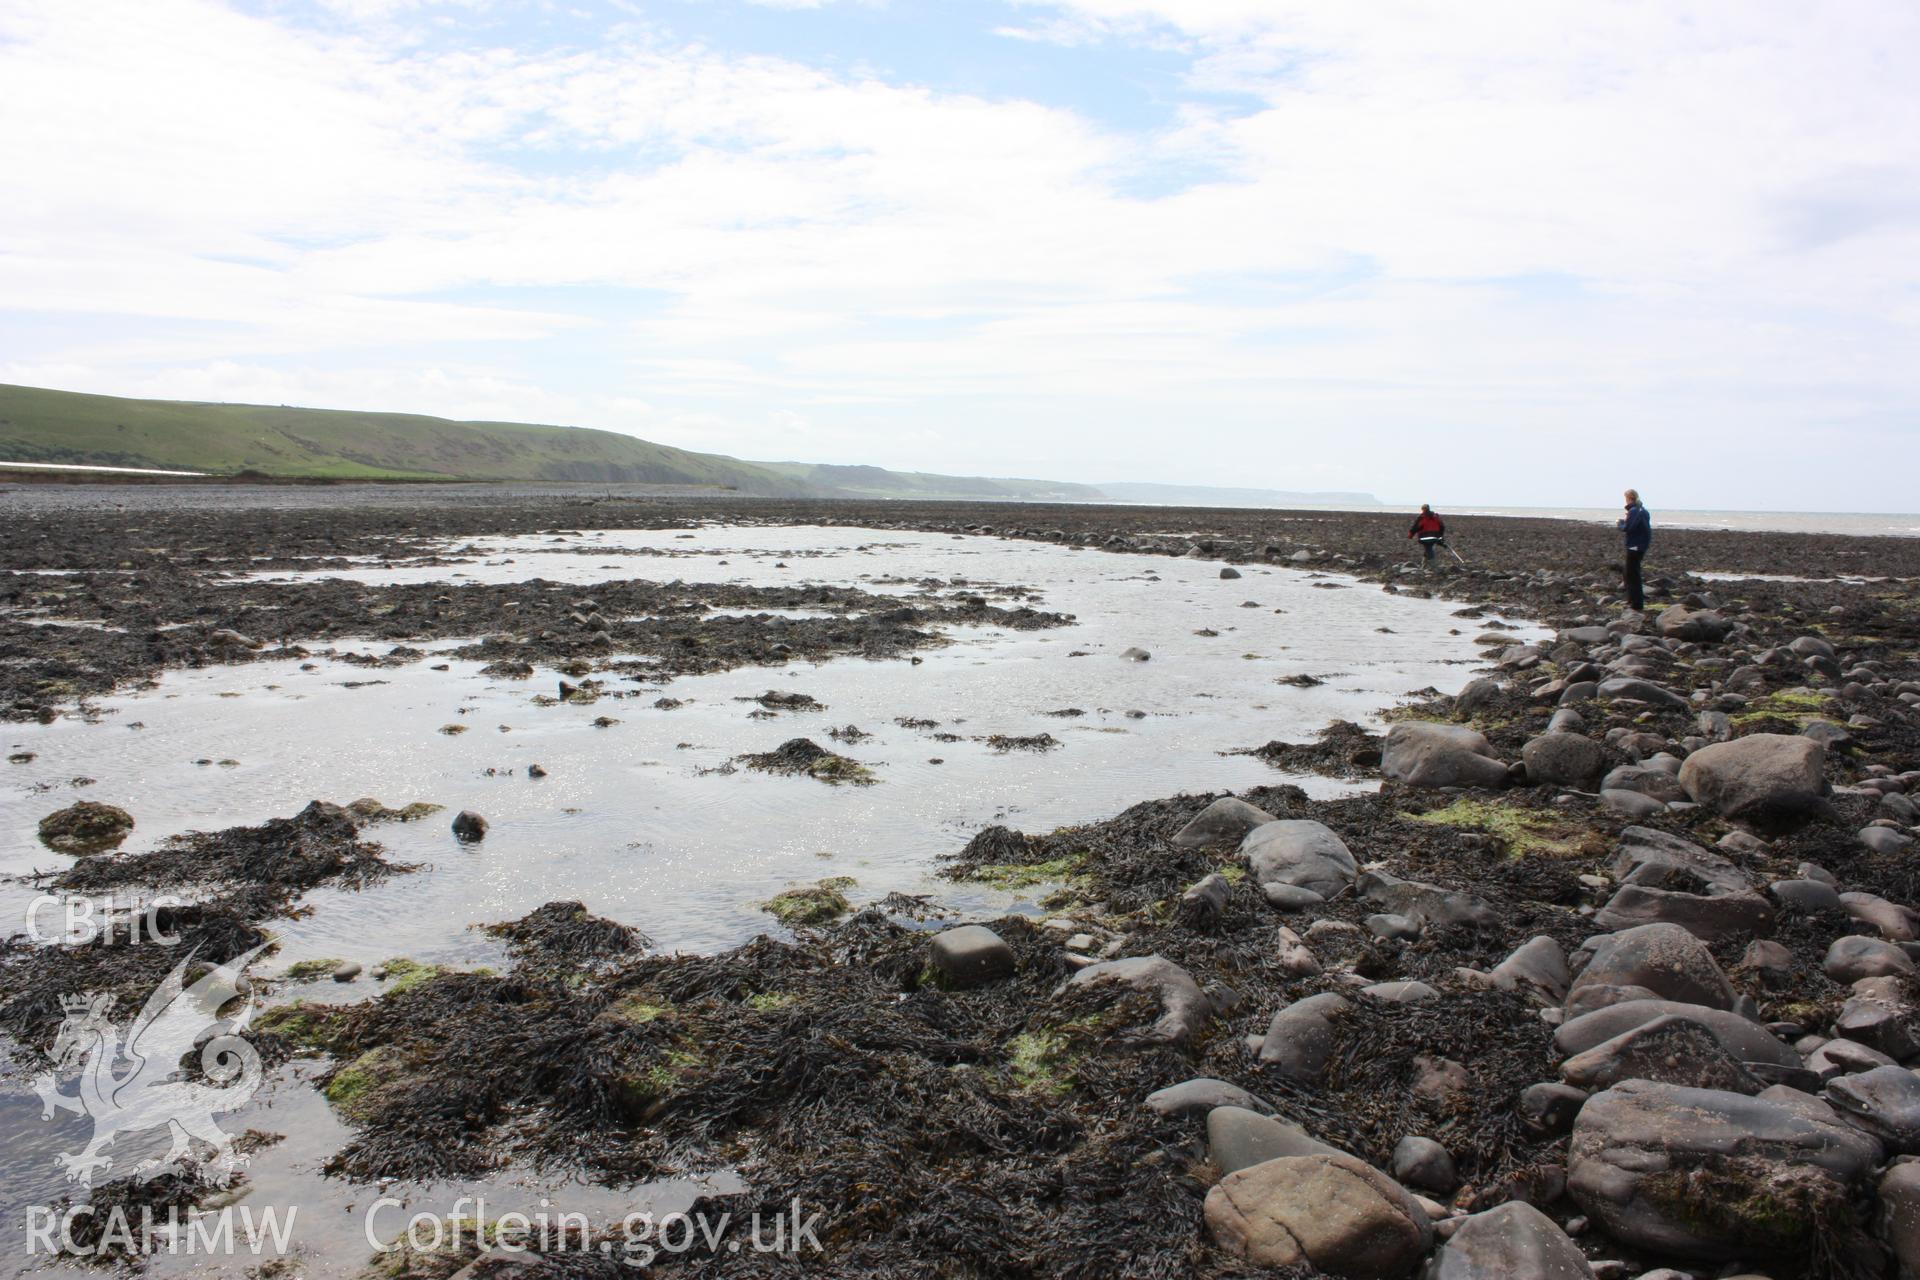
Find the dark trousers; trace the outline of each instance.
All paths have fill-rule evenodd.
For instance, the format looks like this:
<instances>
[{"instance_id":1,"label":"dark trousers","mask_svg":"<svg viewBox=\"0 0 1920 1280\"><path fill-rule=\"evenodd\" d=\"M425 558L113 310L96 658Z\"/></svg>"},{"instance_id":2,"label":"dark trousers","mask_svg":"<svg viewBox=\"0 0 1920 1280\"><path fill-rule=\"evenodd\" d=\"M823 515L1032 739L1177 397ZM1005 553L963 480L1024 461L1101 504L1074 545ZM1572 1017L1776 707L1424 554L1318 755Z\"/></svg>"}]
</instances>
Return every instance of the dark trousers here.
<instances>
[{"instance_id":1,"label":"dark trousers","mask_svg":"<svg viewBox=\"0 0 1920 1280\"><path fill-rule=\"evenodd\" d=\"M1645 600L1642 579L1642 561L1645 554L1645 550L1628 550L1625 554L1625 585L1629 606L1636 611L1643 611L1645 607Z\"/></svg>"}]
</instances>

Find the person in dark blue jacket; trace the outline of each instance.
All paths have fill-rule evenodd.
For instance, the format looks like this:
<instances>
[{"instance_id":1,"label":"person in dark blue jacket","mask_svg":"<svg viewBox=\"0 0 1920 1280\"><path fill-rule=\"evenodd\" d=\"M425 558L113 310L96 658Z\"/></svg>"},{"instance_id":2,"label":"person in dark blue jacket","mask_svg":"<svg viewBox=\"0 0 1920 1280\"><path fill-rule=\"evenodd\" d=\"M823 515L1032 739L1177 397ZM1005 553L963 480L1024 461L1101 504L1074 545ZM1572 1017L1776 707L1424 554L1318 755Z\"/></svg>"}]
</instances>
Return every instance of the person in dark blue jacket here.
<instances>
[{"instance_id":1,"label":"person in dark blue jacket","mask_svg":"<svg viewBox=\"0 0 1920 1280\"><path fill-rule=\"evenodd\" d=\"M1645 611L1645 600L1642 579L1642 561L1651 543L1651 522L1649 513L1642 504L1636 490L1630 488L1624 492L1625 514L1615 527L1623 534L1626 559L1625 564L1625 583L1629 607L1636 611Z\"/></svg>"}]
</instances>

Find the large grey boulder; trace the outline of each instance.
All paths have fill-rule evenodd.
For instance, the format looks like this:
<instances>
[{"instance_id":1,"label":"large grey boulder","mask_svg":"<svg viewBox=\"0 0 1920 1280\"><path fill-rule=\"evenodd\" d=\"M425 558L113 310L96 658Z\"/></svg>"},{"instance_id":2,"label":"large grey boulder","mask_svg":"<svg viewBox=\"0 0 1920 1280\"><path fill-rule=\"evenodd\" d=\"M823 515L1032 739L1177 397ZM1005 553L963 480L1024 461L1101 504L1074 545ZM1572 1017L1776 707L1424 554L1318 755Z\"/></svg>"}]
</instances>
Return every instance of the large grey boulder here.
<instances>
[{"instance_id":1,"label":"large grey boulder","mask_svg":"<svg viewBox=\"0 0 1920 1280\"><path fill-rule=\"evenodd\" d=\"M1433 1256L1423 1275L1423 1280L1592 1280L1595 1274L1584 1255L1551 1218L1524 1201L1511 1201L1464 1219Z\"/></svg>"},{"instance_id":2,"label":"large grey boulder","mask_svg":"<svg viewBox=\"0 0 1920 1280\"><path fill-rule=\"evenodd\" d=\"M1679 925L1708 943L1734 938L1747 939L1772 933L1776 909L1761 895L1745 892L1708 896L1649 887L1638 884L1623 884L1593 918L1600 928L1619 930L1650 923L1665 922Z\"/></svg>"},{"instance_id":3,"label":"large grey boulder","mask_svg":"<svg viewBox=\"0 0 1920 1280\"><path fill-rule=\"evenodd\" d=\"M1241 1106L1227 1105L1210 1110L1207 1119L1208 1158L1224 1176L1272 1159L1312 1155L1345 1154L1335 1147L1315 1139L1300 1126Z\"/></svg>"},{"instance_id":4,"label":"large grey boulder","mask_svg":"<svg viewBox=\"0 0 1920 1280\"><path fill-rule=\"evenodd\" d=\"M1184 969L1158 954L1096 963L1076 972L1065 986L1092 987L1108 984L1122 985L1154 995L1158 1000L1162 1011L1151 1032L1152 1038L1173 1043L1185 1043L1206 1024L1212 1013L1212 1003Z\"/></svg>"},{"instance_id":5,"label":"large grey boulder","mask_svg":"<svg viewBox=\"0 0 1920 1280\"><path fill-rule=\"evenodd\" d=\"M1419 788L1462 786L1500 789L1507 784L1508 767L1496 757L1490 743L1482 734L1462 726L1410 721L1395 724L1386 735L1381 766L1384 776Z\"/></svg>"},{"instance_id":6,"label":"large grey boulder","mask_svg":"<svg viewBox=\"0 0 1920 1280\"><path fill-rule=\"evenodd\" d=\"M1563 1061L1560 1074L1568 1084L1591 1091L1607 1088L1631 1079L1643 1079L1698 1088L1729 1091L1751 1095L1759 1093L1769 1085L1734 1059L1709 1028L1683 1014L1667 1014L1645 1022Z\"/></svg>"},{"instance_id":7,"label":"large grey boulder","mask_svg":"<svg viewBox=\"0 0 1920 1280\"><path fill-rule=\"evenodd\" d=\"M1180 849L1238 844L1253 828L1275 821L1274 816L1255 806L1231 796L1217 798L1177 832L1169 841Z\"/></svg>"},{"instance_id":8,"label":"large grey boulder","mask_svg":"<svg viewBox=\"0 0 1920 1280\"><path fill-rule=\"evenodd\" d=\"M1909 1155L1920 1154L1920 1076L1906 1068L1895 1065L1840 1076L1827 1085L1823 1094L1840 1114L1886 1146L1890 1153Z\"/></svg>"},{"instance_id":9,"label":"large grey boulder","mask_svg":"<svg viewBox=\"0 0 1920 1280\"><path fill-rule=\"evenodd\" d=\"M1644 999L1621 1002L1566 1020L1554 1033L1555 1046L1563 1053L1576 1056L1639 1026L1667 1016L1680 1015L1707 1028L1736 1062L1761 1063L1784 1068L1798 1067L1801 1058L1791 1046L1778 1039L1762 1025L1731 1011L1669 1001Z\"/></svg>"},{"instance_id":10,"label":"large grey boulder","mask_svg":"<svg viewBox=\"0 0 1920 1280\"><path fill-rule=\"evenodd\" d=\"M1788 823L1802 818L1819 805L1824 789L1825 750L1818 742L1798 735L1753 734L1726 742L1707 745L1687 756L1678 779L1692 799L1724 817L1768 826Z\"/></svg>"},{"instance_id":11,"label":"large grey boulder","mask_svg":"<svg viewBox=\"0 0 1920 1280\"><path fill-rule=\"evenodd\" d=\"M1432 1227L1428 1216L1407 1191L1378 1170L1349 1155L1312 1155L1271 1160L1226 1176L1208 1192L1203 1212L1215 1240L1228 1252L1261 1266L1304 1266L1349 1280L1396 1280L1409 1274L1432 1244Z\"/></svg>"},{"instance_id":12,"label":"large grey boulder","mask_svg":"<svg viewBox=\"0 0 1920 1280\"><path fill-rule=\"evenodd\" d=\"M1591 958L1574 982L1570 999L1584 987L1597 985L1642 987L1662 998L1721 1009L1732 1009L1735 998L1733 988L1704 942L1679 925L1654 922L1594 939Z\"/></svg>"},{"instance_id":13,"label":"large grey boulder","mask_svg":"<svg viewBox=\"0 0 1920 1280\"><path fill-rule=\"evenodd\" d=\"M1352 882L1357 874L1357 863L1337 834L1318 821L1297 820L1274 820L1251 829L1240 844L1240 855L1246 858L1256 885L1280 884L1306 889L1329 898Z\"/></svg>"},{"instance_id":14,"label":"large grey boulder","mask_svg":"<svg viewBox=\"0 0 1920 1280\"><path fill-rule=\"evenodd\" d=\"M1327 1068L1337 1041L1336 1021L1351 1011L1352 1005L1338 993L1324 992L1294 1002L1276 1012L1257 1051L1259 1060L1276 1068L1284 1076L1298 1083L1317 1083Z\"/></svg>"},{"instance_id":15,"label":"large grey boulder","mask_svg":"<svg viewBox=\"0 0 1920 1280\"><path fill-rule=\"evenodd\" d=\"M1653 1253L1713 1260L1805 1252L1808 1205L1842 1201L1881 1158L1880 1144L1813 1097L1775 1088L1764 1098L1632 1079L1587 1099L1575 1123L1569 1148L1568 1191L1584 1211L1621 1242Z\"/></svg>"},{"instance_id":16,"label":"large grey boulder","mask_svg":"<svg viewBox=\"0 0 1920 1280\"><path fill-rule=\"evenodd\" d=\"M1475 895L1418 881L1404 880L1380 870L1369 870L1356 878L1356 889L1365 900L1383 908L1386 912L1404 917L1422 926L1460 924L1490 928L1499 922L1499 914L1487 901Z\"/></svg>"}]
</instances>

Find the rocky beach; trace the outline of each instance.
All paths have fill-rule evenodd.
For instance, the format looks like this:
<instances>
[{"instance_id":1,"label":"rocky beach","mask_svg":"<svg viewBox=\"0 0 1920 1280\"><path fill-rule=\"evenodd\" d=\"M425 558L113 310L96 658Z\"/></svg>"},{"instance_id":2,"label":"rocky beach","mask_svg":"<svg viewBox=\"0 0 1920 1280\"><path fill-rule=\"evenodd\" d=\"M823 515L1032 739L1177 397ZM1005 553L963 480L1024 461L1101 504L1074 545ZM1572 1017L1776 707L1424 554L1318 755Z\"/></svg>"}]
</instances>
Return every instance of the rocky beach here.
<instances>
[{"instance_id":1,"label":"rocky beach","mask_svg":"<svg viewBox=\"0 0 1920 1280\"><path fill-rule=\"evenodd\" d=\"M657 925L588 893L456 922L484 934L491 964L284 956L286 940L386 886L447 876L448 850L500 840L514 821L428 794L313 793L260 822L157 830L137 799L109 805L66 783L22 795L38 850L20 891L118 902L172 895L157 916L185 951L110 932L81 946L46 942L12 919L0 961L6 1092L27 1104L83 993L111 994L125 1017L188 955L257 1006L246 1032L289 1115L325 1114L314 1176L358 1206L401 1183L413 1208L447 1214L429 1189L528 1170L599 1194L585 1246L531 1247L497 1216L435 1248L369 1249L354 1226L234 1273L401 1276L1288 1276L1479 1278L1890 1277L1920 1274L1920 563L1920 539L1656 529L1645 614L1624 609L1612 529L1564 520L1458 520L1459 562L1422 574L1398 514L923 502L817 502L507 486L72 486L0 491L0 701L14 770L32 770L40 733L126 734L103 705L193 673L347 667L373 682L451 666L526 685L523 702L609 722L675 706L693 680L750 677L766 690L730 711L778 734L763 752L721 743L708 769L887 804L890 771L835 714L794 671L912 668L975 632L1073 643L1083 622L1029 582L928 571L809 582L801 530L986 541L1171 562L1306 641L1317 621L1293 596L1277 622L1271 591L1392 598L1420 611L1365 625L1463 658L1431 682L1313 728L1191 742L1251 781L1228 794L1144 771L1109 811L1049 827L983 810L924 862L938 890L869 894L834 864L765 898L758 935L720 948L660 945ZM916 704L887 708L920 750L1041 767L1128 729L1129 701L1046 706L1048 728L938 725ZM276 1146L301 1140L269 1107L245 1113L250 1169L103 1170L64 1202L184 1213L245 1201ZM610 1206L628 1189L672 1183L680 1210L732 1225L640 1259ZM678 548L723 527L770 540L766 581L722 581ZM482 573L511 544L573 538L567 578ZM1082 660L1158 679L1180 655L1115 644ZM1241 664L1303 697L1337 672L1283 668L1271 644ZM744 1225L791 1212L807 1248L758 1250ZM95 781L138 797L141 778Z\"/></svg>"}]
</instances>

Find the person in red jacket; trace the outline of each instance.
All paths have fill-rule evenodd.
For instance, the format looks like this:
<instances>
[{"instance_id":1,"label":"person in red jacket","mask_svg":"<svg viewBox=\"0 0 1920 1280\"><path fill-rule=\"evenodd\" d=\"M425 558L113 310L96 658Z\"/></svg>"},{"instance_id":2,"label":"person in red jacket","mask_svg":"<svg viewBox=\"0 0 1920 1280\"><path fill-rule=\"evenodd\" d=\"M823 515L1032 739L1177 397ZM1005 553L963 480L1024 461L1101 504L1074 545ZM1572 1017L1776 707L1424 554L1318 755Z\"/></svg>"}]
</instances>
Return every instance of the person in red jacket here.
<instances>
[{"instance_id":1,"label":"person in red jacket","mask_svg":"<svg viewBox=\"0 0 1920 1280\"><path fill-rule=\"evenodd\" d=\"M1418 539L1423 551L1423 569L1431 569L1435 566L1437 548L1444 540L1445 526L1443 521L1428 504L1423 504L1407 535L1409 539Z\"/></svg>"}]
</instances>

